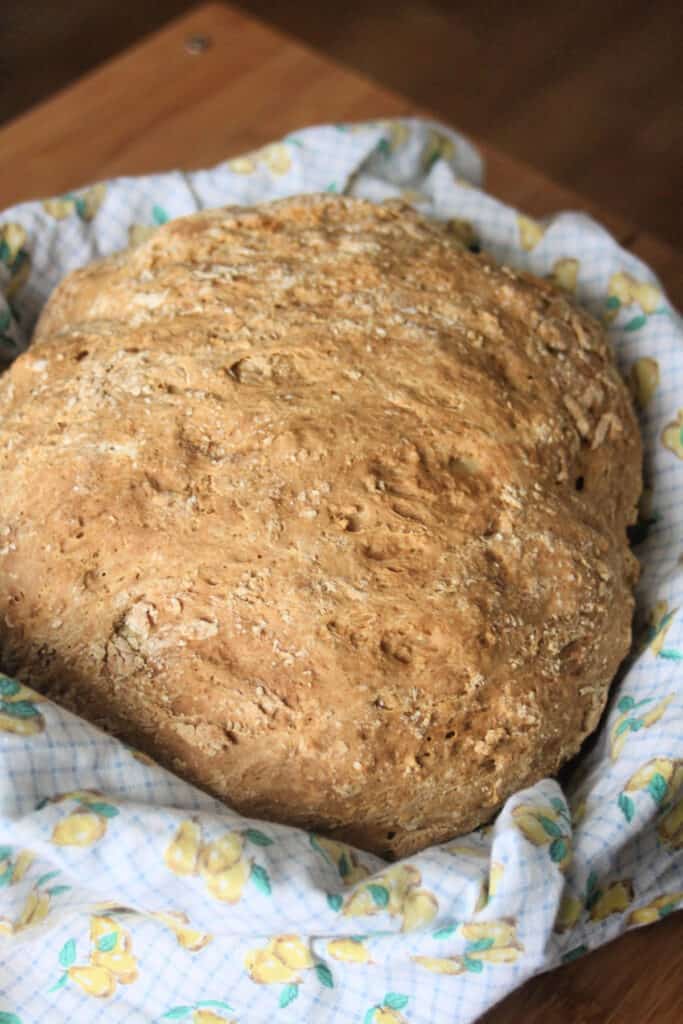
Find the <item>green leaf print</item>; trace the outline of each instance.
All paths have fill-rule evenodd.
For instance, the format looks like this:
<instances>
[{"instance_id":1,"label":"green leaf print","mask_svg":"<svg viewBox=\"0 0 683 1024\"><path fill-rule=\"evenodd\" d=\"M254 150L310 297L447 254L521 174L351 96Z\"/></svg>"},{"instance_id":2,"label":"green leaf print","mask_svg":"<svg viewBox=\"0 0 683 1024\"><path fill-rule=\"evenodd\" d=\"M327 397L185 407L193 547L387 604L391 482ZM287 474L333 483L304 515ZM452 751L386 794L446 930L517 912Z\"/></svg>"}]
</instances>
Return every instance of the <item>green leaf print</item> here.
<instances>
[{"instance_id":1,"label":"green leaf print","mask_svg":"<svg viewBox=\"0 0 683 1024\"><path fill-rule=\"evenodd\" d=\"M379 142L377 147L379 154L385 158L389 157L391 152L391 148L389 140L385 138L381 138Z\"/></svg>"},{"instance_id":2,"label":"green leaf print","mask_svg":"<svg viewBox=\"0 0 683 1024\"><path fill-rule=\"evenodd\" d=\"M339 858L338 867L339 874L343 878L347 877L350 873L351 867L346 853L342 853L341 857Z\"/></svg>"},{"instance_id":3,"label":"green leaf print","mask_svg":"<svg viewBox=\"0 0 683 1024\"><path fill-rule=\"evenodd\" d=\"M319 982L325 987L330 988L334 988L334 982L331 970L326 964L320 962L315 964L315 972Z\"/></svg>"},{"instance_id":4,"label":"green leaf print","mask_svg":"<svg viewBox=\"0 0 683 1024\"><path fill-rule=\"evenodd\" d=\"M629 825L632 821L635 813L635 807L634 802L630 796L622 792L618 799L618 805Z\"/></svg>"},{"instance_id":5,"label":"green leaf print","mask_svg":"<svg viewBox=\"0 0 683 1024\"><path fill-rule=\"evenodd\" d=\"M455 932L457 928L457 924L453 924L439 929L432 934L432 938L437 940L446 939L452 936Z\"/></svg>"},{"instance_id":6,"label":"green leaf print","mask_svg":"<svg viewBox=\"0 0 683 1024\"><path fill-rule=\"evenodd\" d=\"M39 887L47 882L51 880L61 873L59 870L55 870L46 873L41 876L40 877L35 884Z\"/></svg>"},{"instance_id":7,"label":"green leaf print","mask_svg":"<svg viewBox=\"0 0 683 1024\"><path fill-rule=\"evenodd\" d=\"M58 958L59 962L64 968L68 968L74 964L76 957L76 943L74 939L69 939L63 946L59 953Z\"/></svg>"},{"instance_id":8,"label":"green leaf print","mask_svg":"<svg viewBox=\"0 0 683 1024\"><path fill-rule=\"evenodd\" d=\"M82 220L87 221L88 217L88 211L87 204L84 198L80 197L76 197L74 203L76 211L78 215Z\"/></svg>"},{"instance_id":9,"label":"green leaf print","mask_svg":"<svg viewBox=\"0 0 683 1024\"><path fill-rule=\"evenodd\" d=\"M596 871L591 871L588 877L586 885L586 895L585 900L587 908L590 909L599 898L600 892L598 885L598 877Z\"/></svg>"},{"instance_id":10,"label":"green leaf print","mask_svg":"<svg viewBox=\"0 0 683 1024\"><path fill-rule=\"evenodd\" d=\"M11 702L0 700L0 710L11 717L20 718L30 718L38 716L39 713L33 703L27 700L20 700Z\"/></svg>"},{"instance_id":11,"label":"green leaf print","mask_svg":"<svg viewBox=\"0 0 683 1024\"><path fill-rule=\"evenodd\" d=\"M326 186L325 191L328 193L338 193L338 188L336 182L331 182Z\"/></svg>"},{"instance_id":12,"label":"green leaf print","mask_svg":"<svg viewBox=\"0 0 683 1024\"><path fill-rule=\"evenodd\" d=\"M549 853L551 860L555 863L561 863L567 855L568 851L568 846L565 837L561 837L553 840L549 848Z\"/></svg>"},{"instance_id":13,"label":"green leaf print","mask_svg":"<svg viewBox=\"0 0 683 1024\"><path fill-rule=\"evenodd\" d=\"M340 910L343 902L342 896L338 894L326 894L326 900L330 909L336 912Z\"/></svg>"},{"instance_id":14,"label":"green leaf print","mask_svg":"<svg viewBox=\"0 0 683 1024\"><path fill-rule=\"evenodd\" d=\"M0 675L0 697L13 696L21 689L20 685L17 681L6 676ZM9 320L10 316L9 311L0 312L0 330L5 329L9 324Z\"/></svg>"},{"instance_id":15,"label":"green leaf print","mask_svg":"<svg viewBox=\"0 0 683 1024\"><path fill-rule=\"evenodd\" d=\"M22 1024L22 1023L19 1017L13 1013L5 1011L0 1011L0 1024Z\"/></svg>"},{"instance_id":16,"label":"green leaf print","mask_svg":"<svg viewBox=\"0 0 683 1024\"><path fill-rule=\"evenodd\" d=\"M162 1019L179 1020L193 1012L194 1006L176 1006L171 1009L162 1015Z\"/></svg>"},{"instance_id":17,"label":"green leaf print","mask_svg":"<svg viewBox=\"0 0 683 1024\"><path fill-rule=\"evenodd\" d=\"M638 732L643 726L643 719L639 718L628 718L619 725L615 731L615 737L617 737L628 731Z\"/></svg>"},{"instance_id":18,"label":"green leaf print","mask_svg":"<svg viewBox=\"0 0 683 1024\"><path fill-rule=\"evenodd\" d=\"M363 1020L363 1024L373 1024L375 1017L375 1012L378 1008L376 1005L367 1010Z\"/></svg>"},{"instance_id":19,"label":"green leaf print","mask_svg":"<svg viewBox=\"0 0 683 1024\"><path fill-rule=\"evenodd\" d=\"M244 834L246 839L255 845L263 847L272 845L274 841L266 835L258 830L249 828Z\"/></svg>"},{"instance_id":20,"label":"green leaf print","mask_svg":"<svg viewBox=\"0 0 683 1024\"><path fill-rule=\"evenodd\" d=\"M474 958L470 958L466 953L463 959L463 963L467 971L474 973L481 973L483 969L483 963L481 960Z\"/></svg>"},{"instance_id":21,"label":"green leaf print","mask_svg":"<svg viewBox=\"0 0 683 1024\"><path fill-rule=\"evenodd\" d=\"M588 947L585 945L580 945L565 953L562 957L562 963L568 963L581 957L588 951Z\"/></svg>"},{"instance_id":22,"label":"green leaf print","mask_svg":"<svg viewBox=\"0 0 683 1024\"><path fill-rule=\"evenodd\" d=\"M613 296L608 296L605 302L605 307L610 310L619 309L621 305L620 299L616 296L612 295Z\"/></svg>"},{"instance_id":23,"label":"green leaf print","mask_svg":"<svg viewBox=\"0 0 683 1024\"><path fill-rule=\"evenodd\" d=\"M13 874L14 866L10 861L5 869L0 875L0 888L11 884Z\"/></svg>"},{"instance_id":24,"label":"green leaf print","mask_svg":"<svg viewBox=\"0 0 683 1024\"><path fill-rule=\"evenodd\" d=\"M7 264L9 263L10 248L7 242L4 238L0 240L0 262Z\"/></svg>"},{"instance_id":25,"label":"green leaf print","mask_svg":"<svg viewBox=\"0 0 683 1024\"><path fill-rule=\"evenodd\" d=\"M66 985L68 981L68 975L66 970L60 977L55 984L51 986L48 990L48 992L52 992L56 991L60 989Z\"/></svg>"},{"instance_id":26,"label":"green leaf print","mask_svg":"<svg viewBox=\"0 0 683 1024\"><path fill-rule=\"evenodd\" d=\"M383 886L375 884L368 884L368 890L375 905L381 908L385 908L389 902L389 891Z\"/></svg>"},{"instance_id":27,"label":"green leaf print","mask_svg":"<svg viewBox=\"0 0 683 1024\"><path fill-rule=\"evenodd\" d=\"M494 943L494 939L491 937L487 937L469 943L466 950L467 954L477 952L485 951L493 947Z\"/></svg>"},{"instance_id":28,"label":"green leaf print","mask_svg":"<svg viewBox=\"0 0 683 1024\"><path fill-rule=\"evenodd\" d=\"M155 224L160 226L168 222L169 216L165 209L161 205L155 204L152 209L152 218Z\"/></svg>"},{"instance_id":29,"label":"green leaf print","mask_svg":"<svg viewBox=\"0 0 683 1024\"><path fill-rule=\"evenodd\" d=\"M98 801L91 801L82 799L78 801L89 808L92 812L109 819L119 815L119 809L109 803Z\"/></svg>"},{"instance_id":30,"label":"green leaf print","mask_svg":"<svg viewBox=\"0 0 683 1024\"><path fill-rule=\"evenodd\" d=\"M675 649L666 648L659 651L658 656L666 660L677 661L683 661L683 653ZM681 444L683 447L683 430L682 428Z\"/></svg>"},{"instance_id":31,"label":"green leaf print","mask_svg":"<svg viewBox=\"0 0 683 1024\"><path fill-rule=\"evenodd\" d=\"M562 838L563 834L561 830L557 824L547 817L543 815L538 815L538 820L547 834L552 837L557 838Z\"/></svg>"},{"instance_id":32,"label":"green leaf print","mask_svg":"<svg viewBox=\"0 0 683 1024\"><path fill-rule=\"evenodd\" d=\"M265 869L260 865L254 864L251 871L250 879L259 891L266 895L270 895L272 891L269 875Z\"/></svg>"},{"instance_id":33,"label":"green leaf print","mask_svg":"<svg viewBox=\"0 0 683 1024\"><path fill-rule=\"evenodd\" d=\"M383 1006L395 1010L401 1010L409 1003L409 997L403 994L392 992L390 992L385 995L383 1002Z\"/></svg>"},{"instance_id":34,"label":"green leaf print","mask_svg":"<svg viewBox=\"0 0 683 1024\"><path fill-rule=\"evenodd\" d=\"M667 782L659 772L655 772L647 785L647 790L656 804L661 804L667 793Z\"/></svg>"},{"instance_id":35,"label":"green leaf print","mask_svg":"<svg viewBox=\"0 0 683 1024\"><path fill-rule=\"evenodd\" d=\"M298 984L288 984L283 989L279 998L279 1004L280 1008L284 1008L291 1004L298 996L299 993Z\"/></svg>"},{"instance_id":36,"label":"green leaf print","mask_svg":"<svg viewBox=\"0 0 683 1024\"><path fill-rule=\"evenodd\" d=\"M46 890L47 894L51 896L57 896L71 890L71 886L67 885L57 885Z\"/></svg>"},{"instance_id":37,"label":"green leaf print","mask_svg":"<svg viewBox=\"0 0 683 1024\"><path fill-rule=\"evenodd\" d=\"M562 799L557 797L552 797L550 803L554 810L559 814L569 819L570 816L567 807L565 803Z\"/></svg>"},{"instance_id":38,"label":"green leaf print","mask_svg":"<svg viewBox=\"0 0 683 1024\"><path fill-rule=\"evenodd\" d=\"M117 933L114 931L100 937L97 942L97 950L101 952L110 952L115 948L117 941Z\"/></svg>"},{"instance_id":39,"label":"green leaf print","mask_svg":"<svg viewBox=\"0 0 683 1024\"><path fill-rule=\"evenodd\" d=\"M647 322L647 317L642 314L636 316L630 320L624 325L623 330L631 332L641 329Z\"/></svg>"},{"instance_id":40,"label":"green leaf print","mask_svg":"<svg viewBox=\"0 0 683 1024\"><path fill-rule=\"evenodd\" d=\"M618 701L617 706L617 710L624 713L632 709L635 705L635 701L633 697L629 696L624 696Z\"/></svg>"},{"instance_id":41,"label":"green leaf print","mask_svg":"<svg viewBox=\"0 0 683 1024\"><path fill-rule=\"evenodd\" d=\"M12 856L13 851L13 847L9 846L0 846L0 862L5 860Z\"/></svg>"},{"instance_id":42,"label":"green leaf print","mask_svg":"<svg viewBox=\"0 0 683 1024\"><path fill-rule=\"evenodd\" d=\"M671 902L664 905L658 909L658 917L663 918L674 912L677 908L677 902Z\"/></svg>"}]
</instances>

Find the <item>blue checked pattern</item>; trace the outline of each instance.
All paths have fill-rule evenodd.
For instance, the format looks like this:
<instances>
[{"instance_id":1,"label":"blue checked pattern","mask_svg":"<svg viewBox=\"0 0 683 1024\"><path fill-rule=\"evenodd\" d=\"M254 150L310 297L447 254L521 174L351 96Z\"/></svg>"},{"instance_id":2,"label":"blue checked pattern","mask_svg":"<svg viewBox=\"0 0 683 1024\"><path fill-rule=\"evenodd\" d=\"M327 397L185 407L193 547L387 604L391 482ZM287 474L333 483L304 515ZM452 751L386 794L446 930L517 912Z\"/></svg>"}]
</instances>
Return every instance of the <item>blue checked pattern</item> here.
<instances>
[{"instance_id":1,"label":"blue checked pattern","mask_svg":"<svg viewBox=\"0 0 683 1024\"><path fill-rule=\"evenodd\" d=\"M482 191L482 161L468 141L444 127L415 119L308 128L260 151L205 171L123 178L53 200L22 204L0 214L0 355L6 363L28 345L34 322L51 289L69 270L128 245L167 219L215 205L252 202L302 192L346 192L376 200L400 195L428 215L457 221L465 239L513 265L560 281L608 325L621 369L631 380L640 405L647 488L635 549L644 567L639 587L635 653L612 699L596 741L563 786L549 778L510 799L491 826L394 864L288 827L247 820L8 677L0 678L0 1024L79 1022L150 1024L162 1021L310 1024L427 1024L471 1021L531 976L588 952L623 932L674 912L683 903L683 546L683 322L671 308L651 271L587 217L569 212L537 225Z\"/></svg>"}]
</instances>

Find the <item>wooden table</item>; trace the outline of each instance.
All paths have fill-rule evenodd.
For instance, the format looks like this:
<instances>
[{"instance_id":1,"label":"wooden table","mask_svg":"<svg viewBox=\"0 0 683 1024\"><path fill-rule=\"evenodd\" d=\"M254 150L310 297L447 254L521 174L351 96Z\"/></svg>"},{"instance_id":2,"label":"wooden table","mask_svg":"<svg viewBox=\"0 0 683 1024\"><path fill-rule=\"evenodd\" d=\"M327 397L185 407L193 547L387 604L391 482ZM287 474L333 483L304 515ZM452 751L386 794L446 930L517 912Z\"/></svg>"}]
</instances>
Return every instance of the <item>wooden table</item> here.
<instances>
[{"instance_id":1,"label":"wooden table","mask_svg":"<svg viewBox=\"0 0 683 1024\"><path fill-rule=\"evenodd\" d=\"M0 130L0 209L19 200L59 193L101 178L179 167L190 169L213 164L311 123L424 113L402 96L388 91L225 5L208 4L179 20ZM683 969L682 916L677 913L656 926L633 932L588 957L528 983L485 1016L489 1024L630 1024L679 1024ZM487 189L536 217L572 207L587 210L608 226L621 243L655 266L674 300L683 305L683 256L666 244L558 186L530 168L482 145L488 166Z\"/></svg>"}]
</instances>

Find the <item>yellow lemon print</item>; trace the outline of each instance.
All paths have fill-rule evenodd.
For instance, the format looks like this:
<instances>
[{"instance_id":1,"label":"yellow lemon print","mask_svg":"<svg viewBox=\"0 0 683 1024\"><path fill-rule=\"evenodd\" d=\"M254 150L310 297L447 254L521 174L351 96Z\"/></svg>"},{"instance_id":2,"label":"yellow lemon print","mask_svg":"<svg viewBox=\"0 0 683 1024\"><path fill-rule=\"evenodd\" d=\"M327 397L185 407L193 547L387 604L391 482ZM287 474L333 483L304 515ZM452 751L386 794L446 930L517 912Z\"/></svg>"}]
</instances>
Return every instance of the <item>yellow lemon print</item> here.
<instances>
[{"instance_id":1,"label":"yellow lemon print","mask_svg":"<svg viewBox=\"0 0 683 1024\"><path fill-rule=\"evenodd\" d=\"M260 984L281 984L297 983L301 980L296 969L286 964L275 954L274 949L275 942L271 941L263 949L255 949L247 953L245 960L245 966L252 980Z\"/></svg>"},{"instance_id":2,"label":"yellow lemon print","mask_svg":"<svg viewBox=\"0 0 683 1024\"><path fill-rule=\"evenodd\" d=\"M554 930L557 933L562 933L569 930L576 925L581 915L583 909L583 905L581 901L570 894L566 894L562 899L555 921Z\"/></svg>"},{"instance_id":3,"label":"yellow lemon print","mask_svg":"<svg viewBox=\"0 0 683 1024\"><path fill-rule=\"evenodd\" d=\"M683 849L683 797L672 806L660 820L657 829L658 835L663 844L675 850Z\"/></svg>"},{"instance_id":4,"label":"yellow lemon print","mask_svg":"<svg viewBox=\"0 0 683 1024\"><path fill-rule=\"evenodd\" d=\"M663 446L670 451L680 459L683 459L683 409L678 409L676 420L669 423L665 426L662 432L661 438Z\"/></svg>"},{"instance_id":5,"label":"yellow lemon print","mask_svg":"<svg viewBox=\"0 0 683 1024\"><path fill-rule=\"evenodd\" d=\"M6 265L10 273L10 279L4 289L5 298L10 302L19 290L26 282L30 274L31 266L31 260L28 252L24 247L27 240L26 232L23 226L17 223L7 223L0 226L0 262ZM11 729L7 731L20 731Z\"/></svg>"},{"instance_id":6,"label":"yellow lemon print","mask_svg":"<svg viewBox=\"0 0 683 1024\"><path fill-rule=\"evenodd\" d=\"M164 852L164 861L168 869L180 877L195 874L197 870L201 839L201 833L200 826L189 818L181 822L173 839Z\"/></svg>"},{"instance_id":7,"label":"yellow lemon print","mask_svg":"<svg viewBox=\"0 0 683 1024\"><path fill-rule=\"evenodd\" d=\"M230 867L215 873L204 873L208 893L216 899L228 903L235 903L240 900L245 886L250 876L252 868L251 862L245 858L241 858L237 863Z\"/></svg>"},{"instance_id":8,"label":"yellow lemon print","mask_svg":"<svg viewBox=\"0 0 683 1024\"><path fill-rule=\"evenodd\" d=\"M662 895L650 903L633 911L630 915L628 920L629 924L636 925L640 925L649 924L661 919L679 908L679 904L683 901L683 890Z\"/></svg>"},{"instance_id":9,"label":"yellow lemon print","mask_svg":"<svg viewBox=\"0 0 683 1024\"><path fill-rule=\"evenodd\" d=\"M64 818L55 826L51 837L54 844L64 846L76 846L85 847L93 844L103 837L106 831L106 820L93 812L76 811Z\"/></svg>"},{"instance_id":10,"label":"yellow lemon print","mask_svg":"<svg viewBox=\"0 0 683 1024\"><path fill-rule=\"evenodd\" d=\"M183 912L177 911L151 912L149 916L169 928L174 934L179 945L185 949L194 952L201 950L213 940L213 935L205 933L191 927L188 916Z\"/></svg>"},{"instance_id":11,"label":"yellow lemon print","mask_svg":"<svg viewBox=\"0 0 683 1024\"><path fill-rule=\"evenodd\" d=\"M462 957L448 957L444 958L424 956L413 956L411 959L422 968L437 974L456 975L463 974L466 970Z\"/></svg>"},{"instance_id":12,"label":"yellow lemon print","mask_svg":"<svg viewBox=\"0 0 683 1024\"><path fill-rule=\"evenodd\" d=\"M45 721L36 706L39 700L39 696L31 690L10 677L0 674L0 731L26 736L36 735L45 729Z\"/></svg>"},{"instance_id":13,"label":"yellow lemon print","mask_svg":"<svg viewBox=\"0 0 683 1024\"><path fill-rule=\"evenodd\" d=\"M99 209L106 195L106 187L105 183L100 183L80 194L68 193L63 196L48 199L43 201L43 209L51 216L58 220L64 219L75 212L81 220L88 222L92 220Z\"/></svg>"},{"instance_id":14,"label":"yellow lemon print","mask_svg":"<svg viewBox=\"0 0 683 1024\"><path fill-rule=\"evenodd\" d=\"M476 922L469 922L461 925L461 933L468 942L474 943L484 940L492 940L491 946L503 948L516 943L516 921L512 918L503 918L494 921Z\"/></svg>"},{"instance_id":15,"label":"yellow lemon print","mask_svg":"<svg viewBox=\"0 0 683 1024\"><path fill-rule=\"evenodd\" d=\"M290 154L287 146L281 143L276 143L240 157L230 160L227 164L228 168L235 173L245 175L254 173L258 166L262 164L273 174L278 176L285 175L291 168L292 163Z\"/></svg>"},{"instance_id":16,"label":"yellow lemon print","mask_svg":"<svg viewBox=\"0 0 683 1024\"><path fill-rule=\"evenodd\" d=\"M402 123L386 122L386 128L388 132L390 148L392 152L405 144L408 140L410 133L408 127Z\"/></svg>"},{"instance_id":17,"label":"yellow lemon print","mask_svg":"<svg viewBox=\"0 0 683 1024\"><path fill-rule=\"evenodd\" d=\"M386 1007L377 1007L372 1018L373 1024L407 1024L405 1017L396 1010Z\"/></svg>"},{"instance_id":18,"label":"yellow lemon print","mask_svg":"<svg viewBox=\"0 0 683 1024\"><path fill-rule=\"evenodd\" d=\"M526 251L531 251L542 239L546 229L537 221L523 215L517 214L517 221L520 245Z\"/></svg>"},{"instance_id":19,"label":"yellow lemon print","mask_svg":"<svg viewBox=\"0 0 683 1024\"><path fill-rule=\"evenodd\" d=\"M483 860L488 860L489 856L489 849L482 847L477 847L466 845L461 843L457 843L450 846L444 847L444 851L453 856L462 856L475 858Z\"/></svg>"},{"instance_id":20,"label":"yellow lemon print","mask_svg":"<svg viewBox=\"0 0 683 1024\"><path fill-rule=\"evenodd\" d=\"M32 889L28 894L21 912L17 920L14 925L14 931L20 931L26 928L39 924L44 921L48 914L50 906L50 895L46 892L42 892L36 889Z\"/></svg>"},{"instance_id":21,"label":"yellow lemon print","mask_svg":"<svg viewBox=\"0 0 683 1024\"><path fill-rule=\"evenodd\" d=\"M69 980L73 982L88 995L99 998L107 998L114 994L116 986L116 981L110 971L103 967L91 965L73 965L66 970Z\"/></svg>"},{"instance_id":22,"label":"yellow lemon print","mask_svg":"<svg viewBox=\"0 0 683 1024\"><path fill-rule=\"evenodd\" d=\"M639 768L629 779L624 788L626 792L632 792L646 788L659 779L663 780L666 789L674 778L680 763L668 758L654 758Z\"/></svg>"},{"instance_id":23,"label":"yellow lemon print","mask_svg":"<svg viewBox=\"0 0 683 1024\"><path fill-rule=\"evenodd\" d=\"M0 886L8 884L13 885L21 881L36 857L31 851L25 850L20 851L14 859L9 848L0 861Z\"/></svg>"},{"instance_id":24,"label":"yellow lemon print","mask_svg":"<svg viewBox=\"0 0 683 1024\"><path fill-rule=\"evenodd\" d=\"M646 643L656 656L661 656L666 636L673 623L678 608L669 609L667 600L657 601L650 613L646 638Z\"/></svg>"},{"instance_id":25,"label":"yellow lemon print","mask_svg":"<svg viewBox=\"0 0 683 1024\"><path fill-rule=\"evenodd\" d=\"M504 865L497 861L492 861L489 876L489 894L491 897L495 896L498 890L504 874Z\"/></svg>"},{"instance_id":26,"label":"yellow lemon print","mask_svg":"<svg viewBox=\"0 0 683 1024\"><path fill-rule=\"evenodd\" d=\"M641 409L645 409L651 400L659 384L660 378L659 363L652 357L642 357L632 365L629 375L629 389L635 404Z\"/></svg>"},{"instance_id":27,"label":"yellow lemon print","mask_svg":"<svg viewBox=\"0 0 683 1024\"><path fill-rule=\"evenodd\" d=\"M633 887L630 880L622 880L610 884L604 891L600 892L590 908L589 916L592 921L601 921L613 914L623 913L629 906L633 898Z\"/></svg>"},{"instance_id":28,"label":"yellow lemon print","mask_svg":"<svg viewBox=\"0 0 683 1024\"><path fill-rule=\"evenodd\" d=\"M628 273L624 272L618 272L611 276L608 286L608 296L619 301L609 304L609 319L614 319L618 311L620 305L638 304L646 315L654 313L661 304L663 297L661 291L655 286L646 282L640 282Z\"/></svg>"},{"instance_id":29,"label":"yellow lemon print","mask_svg":"<svg viewBox=\"0 0 683 1024\"><path fill-rule=\"evenodd\" d=\"M340 961L352 963L372 963L369 951L361 939L338 939L327 942L327 951L332 958Z\"/></svg>"},{"instance_id":30,"label":"yellow lemon print","mask_svg":"<svg viewBox=\"0 0 683 1024\"><path fill-rule=\"evenodd\" d=\"M564 258L556 261L553 265L550 278L556 286L567 292L576 293L580 265L578 260L573 258Z\"/></svg>"},{"instance_id":31,"label":"yellow lemon print","mask_svg":"<svg viewBox=\"0 0 683 1024\"><path fill-rule=\"evenodd\" d=\"M310 838L311 845L331 863L336 867L344 885L350 887L370 875L369 869L359 863L355 853L350 847L345 844L313 833Z\"/></svg>"},{"instance_id":32,"label":"yellow lemon print","mask_svg":"<svg viewBox=\"0 0 683 1024\"><path fill-rule=\"evenodd\" d=\"M407 932L426 927L436 916L438 912L438 902L432 893L424 889L413 889L406 894L403 904L403 916L402 931Z\"/></svg>"},{"instance_id":33,"label":"yellow lemon print","mask_svg":"<svg viewBox=\"0 0 683 1024\"><path fill-rule=\"evenodd\" d=\"M192 1018L192 1024L237 1024L237 1020L229 1021L224 1017L211 1010L202 1008L198 1008L193 1011Z\"/></svg>"},{"instance_id":34,"label":"yellow lemon print","mask_svg":"<svg viewBox=\"0 0 683 1024\"><path fill-rule=\"evenodd\" d=\"M244 845L243 837L238 832L227 833L210 843L202 847L199 856L198 864L200 874L205 877L210 877L236 865L242 856Z\"/></svg>"},{"instance_id":35,"label":"yellow lemon print","mask_svg":"<svg viewBox=\"0 0 683 1024\"><path fill-rule=\"evenodd\" d=\"M621 752L629 735L650 727L662 717L674 696L671 694L645 712L645 709L650 703L649 698L637 702L629 696L622 697L616 708L621 712L610 728L610 751L612 760L616 760ZM651 643L651 647L655 646Z\"/></svg>"},{"instance_id":36,"label":"yellow lemon print","mask_svg":"<svg viewBox=\"0 0 683 1024\"><path fill-rule=\"evenodd\" d=\"M423 150L421 160L424 172L428 173L436 162L440 159L451 161L455 153L455 147L453 142L443 134L434 130L429 130L427 141Z\"/></svg>"},{"instance_id":37,"label":"yellow lemon print","mask_svg":"<svg viewBox=\"0 0 683 1024\"><path fill-rule=\"evenodd\" d=\"M548 852L552 861L562 870L566 869L571 861L572 853L571 836L569 830L568 814L559 798L556 806L544 805L540 807L520 804L512 812L514 823L527 840L537 846L548 846Z\"/></svg>"},{"instance_id":38,"label":"yellow lemon print","mask_svg":"<svg viewBox=\"0 0 683 1024\"><path fill-rule=\"evenodd\" d=\"M274 940L272 946L274 955L288 967L299 969L307 969L315 964L309 948L297 935L281 935Z\"/></svg>"}]
</instances>

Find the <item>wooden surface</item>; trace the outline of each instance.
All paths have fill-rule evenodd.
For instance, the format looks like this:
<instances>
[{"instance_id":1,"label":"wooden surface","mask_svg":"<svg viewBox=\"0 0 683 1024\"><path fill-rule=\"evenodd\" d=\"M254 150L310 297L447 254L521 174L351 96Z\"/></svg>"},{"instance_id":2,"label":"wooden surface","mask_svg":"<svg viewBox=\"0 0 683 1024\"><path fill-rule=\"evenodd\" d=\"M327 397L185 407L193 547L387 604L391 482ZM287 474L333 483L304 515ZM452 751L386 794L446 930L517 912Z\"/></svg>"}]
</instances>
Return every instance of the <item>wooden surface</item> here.
<instances>
[{"instance_id":1,"label":"wooden surface","mask_svg":"<svg viewBox=\"0 0 683 1024\"><path fill-rule=\"evenodd\" d=\"M467 133L479 134L491 145L536 167L545 175L602 204L680 248L683 244L683 203L676 201L683 189L683 76L680 72L683 24L680 2L633 0L515 0L346 0L332 9L316 0L238 0L242 8L313 46L317 51L393 89ZM0 124L20 114L191 7L195 0L68 0L0 0Z\"/></svg>"},{"instance_id":2,"label":"wooden surface","mask_svg":"<svg viewBox=\"0 0 683 1024\"><path fill-rule=\"evenodd\" d=\"M54 194L115 174L204 166L259 145L305 124L421 112L410 102L337 65L229 7L212 4L196 10L1 130L0 208L23 199ZM530 982L485 1016L486 1024L680 1024L681 980L683 973L682 915L676 914L657 925L633 932L584 959ZM619 217L604 213L515 160L486 149L489 191L537 216L568 208L590 209L626 244L659 267L680 302L683 260L669 245L635 229ZM185 41L195 35L205 36L210 44L202 54L188 54Z\"/></svg>"}]
</instances>

